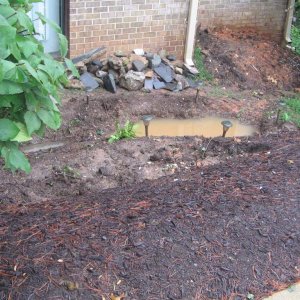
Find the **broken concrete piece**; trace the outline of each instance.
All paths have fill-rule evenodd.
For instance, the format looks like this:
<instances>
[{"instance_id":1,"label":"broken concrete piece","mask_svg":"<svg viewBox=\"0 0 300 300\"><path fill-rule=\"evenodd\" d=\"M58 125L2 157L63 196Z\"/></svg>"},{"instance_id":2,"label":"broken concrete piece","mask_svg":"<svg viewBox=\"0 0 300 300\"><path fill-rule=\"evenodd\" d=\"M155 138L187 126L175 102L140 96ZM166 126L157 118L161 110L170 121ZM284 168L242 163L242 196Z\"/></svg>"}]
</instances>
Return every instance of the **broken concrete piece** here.
<instances>
[{"instance_id":1,"label":"broken concrete piece","mask_svg":"<svg viewBox=\"0 0 300 300\"><path fill-rule=\"evenodd\" d=\"M153 78L154 73L153 70L149 70L145 73L145 77L148 78Z\"/></svg>"},{"instance_id":2,"label":"broken concrete piece","mask_svg":"<svg viewBox=\"0 0 300 300\"><path fill-rule=\"evenodd\" d=\"M154 54L152 59L149 59L149 64L150 68L154 69L154 68L158 67L161 63L161 59L159 55L155 54Z\"/></svg>"},{"instance_id":3,"label":"broken concrete piece","mask_svg":"<svg viewBox=\"0 0 300 300\"><path fill-rule=\"evenodd\" d=\"M117 90L116 85L114 78L112 74L108 74L103 78L104 88L107 90L112 93L116 93Z\"/></svg>"},{"instance_id":4,"label":"broken concrete piece","mask_svg":"<svg viewBox=\"0 0 300 300\"><path fill-rule=\"evenodd\" d=\"M121 66L122 68L123 63L122 59L117 57L112 56L108 58L108 63L109 67L115 70L120 70Z\"/></svg>"},{"instance_id":5,"label":"broken concrete piece","mask_svg":"<svg viewBox=\"0 0 300 300\"><path fill-rule=\"evenodd\" d=\"M82 55L76 57L72 59L73 64L75 64L76 66L77 63L82 62L85 64L86 64L96 59L106 53L106 48L104 47L99 47L101 48L96 48Z\"/></svg>"},{"instance_id":6,"label":"broken concrete piece","mask_svg":"<svg viewBox=\"0 0 300 300\"><path fill-rule=\"evenodd\" d=\"M167 55L166 58L170 61L176 61L176 59L177 59L175 55Z\"/></svg>"},{"instance_id":7,"label":"broken concrete piece","mask_svg":"<svg viewBox=\"0 0 300 300\"><path fill-rule=\"evenodd\" d=\"M154 68L154 72L160 76L163 80L163 81L167 83L171 82L174 78L174 74L171 68L168 66L164 64L160 64L158 67Z\"/></svg>"},{"instance_id":8,"label":"broken concrete piece","mask_svg":"<svg viewBox=\"0 0 300 300\"><path fill-rule=\"evenodd\" d=\"M161 89L165 87L165 83L163 82L162 82L156 78L154 78L153 81L154 90L155 88L156 90Z\"/></svg>"},{"instance_id":9,"label":"broken concrete piece","mask_svg":"<svg viewBox=\"0 0 300 300\"><path fill-rule=\"evenodd\" d=\"M186 77L183 76L179 74L176 74L174 77L177 82L181 84L183 90L184 89L189 88L190 86L189 82Z\"/></svg>"},{"instance_id":10,"label":"broken concrete piece","mask_svg":"<svg viewBox=\"0 0 300 300\"><path fill-rule=\"evenodd\" d=\"M145 69L145 64L140 60L134 60L132 63L132 68L134 71L141 72Z\"/></svg>"},{"instance_id":11,"label":"broken concrete piece","mask_svg":"<svg viewBox=\"0 0 300 300\"><path fill-rule=\"evenodd\" d=\"M128 55L124 54L124 52L120 50L117 50L114 54L115 56L121 58L121 57L125 57Z\"/></svg>"},{"instance_id":12,"label":"broken concrete piece","mask_svg":"<svg viewBox=\"0 0 300 300\"><path fill-rule=\"evenodd\" d=\"M143 56L145 53L143 49L135 49L133 50L134 54L141 56Z\"/></svg>"},{"instance_id":13,"label":"broken concrete piece","mask_svg":"<svg viewBox=\"0 0 300 300\"><path fill-rule=\"evenodd\" d=\"M92 91L97 88L99 87L99 85L98 83L93 76L93 75L87 72L80 76L80 80L84 86L84 89L87 91Z\"/></svg>"},{"instance_id":14,"label":"broken concrete piece","mask_svg":"<svg viewBox=\"0 0 300 300\"><path fill-rule=\"evenodd\" d=\"M84 86L80 80L76 79L70 79L68 83L65 87L65 88L70 89L78 89L83 90L84 88Z\"/></svg>"},{"instance_id":15,"label":"broken concrete piece","mask_svg":"<svg viewBox=\"0 0 300 300\"><path fill-rule=\"evenodd\" d=\"M144 85L145 78L145 74L141 72L136 72L132 70L125 74L125 75L120 77L120 86L130 91L135 91L141 89Z\"/></svg>"},{"instance_id":16,"label":"broken concrete piece","mask_svg":"<svg viewBox=\"0 0 300 300\"><path fill-rule=\"evenodd\" d=\"M153 79L151 78L146 78L145 81L144 87L145 89L150 91L153 90Z\"/></svg>"},{"instance_id":17,"label":"broken concrete piece","mask_svg":"<svg viewBox=\"0 0 300 300\"><path fill-rule=\"evenodd\" d=\"M183 75L183 69L178 67L175 68L175 73L178 74Z\"/></svg>"},{"instance_id":18,"label":"broken concrete piece","mask_svg":"<svg viewBox=\"0 0 300 300\"><path fill-rule=\"evenodd\" d=\"M184 71L192 75L197 75L199 74L199 70L198 72L197 68L187 65L189 64L184 64L183 67Z\"/></svg>"},{"instance_id":19,"label":"broken concrete piece","mask_svg":"<svg viewBox=\"0 0 300 300\"><path fill-rule=\"evenodd\" d=\"M96 72L96 76L101 79L103 79L108 73L105 71L99 70Z\"/></svg>"}]
</instances>

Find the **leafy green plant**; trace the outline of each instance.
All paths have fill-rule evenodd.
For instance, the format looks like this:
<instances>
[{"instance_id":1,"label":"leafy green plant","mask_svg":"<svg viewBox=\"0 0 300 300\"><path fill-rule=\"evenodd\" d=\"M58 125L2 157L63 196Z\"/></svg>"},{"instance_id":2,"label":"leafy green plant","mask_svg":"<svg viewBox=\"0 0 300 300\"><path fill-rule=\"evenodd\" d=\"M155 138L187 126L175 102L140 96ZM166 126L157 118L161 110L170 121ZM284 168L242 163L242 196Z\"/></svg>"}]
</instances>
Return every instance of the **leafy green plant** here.
<instances>
[{"instance_id":1,"label":"leafy green plant","mask_svg":"<svg viewBox=\"0 0 300 300\"><path fill-rule=\"evenodd\" d=\"M292 122L298 126L300 129L300 98L295 97L293 98L287 98L283 100L284 105L285 104L283 109L281 111L280 115L280 119L285 122Z\"/></svg>"},{"instance_id":2,"label":"leafy green plant","mask_svg":"<svg viewBox=\"0 0 300 300\"><path fill-rule=\"evenodd\" d=\"M297 54L300 55L300 28L296 27L297 26L292 26L291 31L291 36L292 44L291 44Z\"/></svg>"},{"instance_id":3,"label":"leafy green plant","mask_svg":"<svg viewBox=\"0 0 300 300\"><path fill-rule=\"evenodd\" d=\"M111 135L108 141L110 143L112 143L118 141L122 139L131 139L135 137L136 137L136 129L137 125L130 121L126 121L124 127L120 126L120 124L117 120L115 127L116 127L115 132L113 135Z\"/></svg>"},{"instance_id":4,"label":"leafy green plant","mask_svg":"<svg viewBox=\"0 0 300 300\"><path fill-rule=\"evenodd\" d=\"M212 74L208 72L204 64L203 57L201 50L201 48L197 47L196 46L194 53L194 59L195 67L198 69L199 73L196 77L196 79L207 81L211 81L213 78Z\"/></svg>"},{"instance_id":5,"label":"leafy green plant","mask_svg":"<svg viewBox=\"0 0 300 300\"><path fill-rule=\"evenodd\" d=\"M43 45L35 36L39 34L35 29L33 23L27 14L31 10L33 2L43 2L38 0L0 0L0 154L4 160L6 167L14 171L19 169L29 173L31 169L29 161L19 149L19 144L30 140L34 134L43 135L46 126L56 131L61 125L61 116L58 107L61 102L58 92L59 88L68 82L64 64L53 59L51 55L45 53ZM37 18L44 23L48 23L57 32L60 43L60 53L66 66L78 77L78 73L70 60L65 58L68 50L68 43L59 26L38 13Z\"/></svg>"}]
</instances>

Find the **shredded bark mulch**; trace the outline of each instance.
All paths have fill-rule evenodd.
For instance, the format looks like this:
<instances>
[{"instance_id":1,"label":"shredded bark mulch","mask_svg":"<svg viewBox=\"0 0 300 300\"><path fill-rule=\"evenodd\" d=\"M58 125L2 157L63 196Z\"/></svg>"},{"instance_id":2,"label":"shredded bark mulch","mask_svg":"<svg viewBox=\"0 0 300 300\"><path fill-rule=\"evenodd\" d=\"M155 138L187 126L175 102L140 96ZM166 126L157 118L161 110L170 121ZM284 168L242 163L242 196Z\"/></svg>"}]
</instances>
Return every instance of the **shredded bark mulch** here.
<instances>
[{"instance_id":1,"label":"shredded bark mulch","mask_svg":"<svg viewBox=\"0 0 300 300\"><path fill-rule=\"evenodd\" d=\"M254 153L249 156L230 159L221 164L200 169L196 169L142 184L108 190L95 194L86 194L73 198L59 198L37 204L18 204L4 205L0 214L0 299L108 299L119 294L126 299L244 299L251 293L258 299L299 279L300 237L299 233L300 191L300 138L297 132L284 137L277 135L270 138L272 149Z\"/></svg>"}]
</instances>

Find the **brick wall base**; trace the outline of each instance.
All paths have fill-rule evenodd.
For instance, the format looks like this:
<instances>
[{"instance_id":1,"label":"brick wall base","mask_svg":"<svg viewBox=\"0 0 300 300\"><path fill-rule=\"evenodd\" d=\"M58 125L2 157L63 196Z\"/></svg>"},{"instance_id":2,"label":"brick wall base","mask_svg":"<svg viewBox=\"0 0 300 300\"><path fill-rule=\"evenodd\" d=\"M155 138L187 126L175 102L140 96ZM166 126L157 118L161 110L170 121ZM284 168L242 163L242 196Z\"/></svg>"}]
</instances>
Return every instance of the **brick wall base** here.
<instances>
[{"instance_id":1,"label":"brick wall base","mask_svg":"<svg viewBox=\"0 0 300 300\"><path fill-rule=\"evenodd\" d=\"M70 0L70 53L73 57L94 48L105 45L110 54L117 50L130 51L136 48L142 48L147 51L157 51L163 49L175 54L180 58L183 58L187 18L188 18L189 0L183 0ZM287 0L199 0L198 21L202 28L213 27L224 25L239 27L254 27L261 31L268 33L273 37L277 39L281 37L286 13Z\"/></svg>"}]
</instances>

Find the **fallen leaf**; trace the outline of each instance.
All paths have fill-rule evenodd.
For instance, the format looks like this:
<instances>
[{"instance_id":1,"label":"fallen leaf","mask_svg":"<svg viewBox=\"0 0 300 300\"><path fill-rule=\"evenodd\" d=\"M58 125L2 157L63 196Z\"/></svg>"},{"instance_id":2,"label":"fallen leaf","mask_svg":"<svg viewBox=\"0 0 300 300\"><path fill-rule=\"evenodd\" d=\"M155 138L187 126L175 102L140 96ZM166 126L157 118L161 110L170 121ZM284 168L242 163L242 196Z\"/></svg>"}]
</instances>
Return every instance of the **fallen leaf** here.
<instances>
[{"instance_id":1,"label":"fallen leaf","mask_svg":"<svg viewBox=\"0 0 300 300\"><path fill-rule=\"evenodd\" d=\"M294 164L294 161L292 160L288 160L286 161L290 164Z\"/></svg>"},{"instance_id":2,"label":"fallen leaf","mask_svg":"<svg viewBox=\"0 0 300 300\"><path fill-rule=\"evenodd\" d=\"M79 284L76 282L69 281L67 280L63 280L65 281L61 281L60 285L65 287L67 290L72 291L77 290L79 288Z\"/></svg>"},{"instance_id":3,"label":"fallen leaf","mask_svg":"<svg viewBox=\"0 0 300 300\"><path fill-rule=\"evenodd\" d=\"M116 296L112 294L111 293L110 300L123 300L125 298L125 294L123 292L120 296Z\"/></svg>"}]
</instances>

